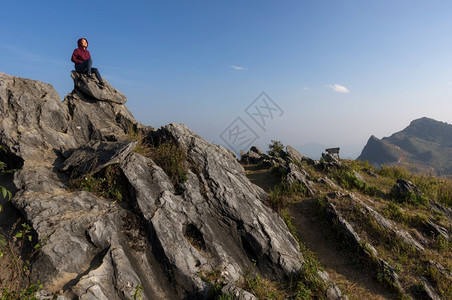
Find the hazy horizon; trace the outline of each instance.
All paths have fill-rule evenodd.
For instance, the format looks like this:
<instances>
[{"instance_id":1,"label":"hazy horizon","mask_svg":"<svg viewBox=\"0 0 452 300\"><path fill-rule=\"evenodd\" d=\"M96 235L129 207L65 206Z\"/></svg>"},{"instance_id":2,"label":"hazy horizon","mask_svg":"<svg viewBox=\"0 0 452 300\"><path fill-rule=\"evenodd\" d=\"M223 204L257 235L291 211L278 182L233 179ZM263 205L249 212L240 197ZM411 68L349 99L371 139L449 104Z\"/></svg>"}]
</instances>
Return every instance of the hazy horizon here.
<instances>
[{"instance_id":1,"label":"hazy horizon","mask_svg":"<svg viewBox=\"0 0 452 300\"><path fill-rule=\"evenodd\" d=\"M210 1L148 1L144 2L100 1L57 2L51 1L28 2L4 0L0 5L3 14L0 20L0 72L42 81L53 85L62 98L74 88L70 73L73 68L70 58L79 37L87 37L95 66L110 83L128 97L127 106L138 121L157 128L172 122L182 123L207 140L239 151L241 147L256 145L265 150L272 139L294 147L307 156L312 156L324 147L341 147L341 157L356 159L372 134L381 139L403 129L416 119L426 117L452 124L452 52L452 40L449 31L452 26L452 2L440 1L379 0L359 1Z\"/></svg>"}]
</instances>

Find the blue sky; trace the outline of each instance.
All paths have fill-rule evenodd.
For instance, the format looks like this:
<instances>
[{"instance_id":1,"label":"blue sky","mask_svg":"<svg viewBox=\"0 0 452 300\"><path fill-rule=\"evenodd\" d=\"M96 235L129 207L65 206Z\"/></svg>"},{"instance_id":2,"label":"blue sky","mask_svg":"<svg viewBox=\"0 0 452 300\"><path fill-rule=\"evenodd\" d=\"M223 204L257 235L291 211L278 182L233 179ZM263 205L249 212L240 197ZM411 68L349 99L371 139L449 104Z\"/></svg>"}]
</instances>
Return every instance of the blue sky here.
<instances>
[{"instance_id":1,"label":"blue sky","mask_svg":"<svg viewBox=\"0 0 452 300\"><path fill-rule=\"evenodd\" d=\"M319 155L323 147L341 147L343 155L356 158L371 135L381 138L404 128L413 120L425 116L452 124L452 1L380 0L335 0L289 1L254 0L226 1L46 1L5 0L0 2L0 72L43 81L52 84L62 98L74 88L69 72L74 68L69 59L79 37L87 37L94 65L109 82L128 97L127 106L139 122L156 127L173 122L183 123L209 141L239 149L223 134L239 118L254 134L253 143L266 150L270 140L279 140L311 156ZM261 128L245 110L250 104L258 102L263 91L281 110Z\"/></svg>"}]
</instances>

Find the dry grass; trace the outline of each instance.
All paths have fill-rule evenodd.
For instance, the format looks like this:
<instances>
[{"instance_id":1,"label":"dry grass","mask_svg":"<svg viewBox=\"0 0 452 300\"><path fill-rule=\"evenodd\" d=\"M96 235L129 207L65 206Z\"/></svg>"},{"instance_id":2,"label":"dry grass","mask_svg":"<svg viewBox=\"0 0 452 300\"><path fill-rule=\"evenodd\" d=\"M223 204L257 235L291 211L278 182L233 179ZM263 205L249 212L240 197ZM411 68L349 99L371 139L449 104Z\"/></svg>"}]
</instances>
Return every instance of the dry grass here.
<instances>
[{"instance_id":1,"label":"dry grass","mask_svg":"<svg viewBox=\"0 0 452 300\"><path fill-rule=\"evenodd\" d=\"M163 169L170 178L173 184L182 183L187 180L188 165L186 151L179 146L176 142L169 139L160 139L155 141L144 135L136 132L132 130L128 135L129 139L138 141L137 145L134 151L139 154L151 159L159 166Z\"/></svg>"},{"instance_id":2,"label":"dry grass","mask_svg":"<svg viewBox=\"0 0 452 300\"><path fill-rule=\"evenodd\" d=\"M397 180L399 178L407 179L413 183L423 192L425 196L432 200L436 201L446 206L452 207L452 180L447 177L439 177L432 174L421 173L417 173L409 172L405 167L401 166L382 166L381 170L378 173L382 176L387 179Z\"/></svg>"},{"instance_id":3,"label":"dry grass","mask_svg":"<svg viewBox=\"0 0 452 300\"><path fill-rule=\"evenodd\" d=\"M243 165L246 174L249 180L253 183L264 189L266 192L270 192L276 185L280 183L282 177L276 172L271 172L271 168L264 168L259 165L255 164L249 164Z\"/></svg>"},{"instance_id":4,"label":"dry grass","mask_svg":"<svg viewBox=\"0 0 452 300\"><path fill-rule=\"evenodd\" d=\"M431 265L428 261L433 261L438 263L451 273L452 269L452 242L439 236L435 236L426 226L429 219L446 228L451 232L452 228L450 223L438 212L425 205L414 205L407 203L395 203L390 196L385 194L381 197L373 197L372 201L364 201L369 204L373 202L372 206L384 216L394 221L398 227L410 233L414 237L426 241L425 251L416 251L413 246L408 245L392 232L383 228L368 214L352 201L346 198L338 200L333 200L348 222L355 224L354 228L358 234L376 248L380 256L395 268L405 289L413 295L421 296L422 284L420 276L428 278L436 288L436 292L444 299L452 299L452 278L440 273L436 267ZM444 205L448 205L449 197L452 190L451 182L444 178L440 178L430 175L412 173L401 167L383 167L378 173L378 179L367 174L357 163L356 166L366 181L384 191L389 192L397 178L403 178L411 181L418 186L423 193ZM358 195L363 199L367 197L366 195Z\"/></svg>"}]
</instances>

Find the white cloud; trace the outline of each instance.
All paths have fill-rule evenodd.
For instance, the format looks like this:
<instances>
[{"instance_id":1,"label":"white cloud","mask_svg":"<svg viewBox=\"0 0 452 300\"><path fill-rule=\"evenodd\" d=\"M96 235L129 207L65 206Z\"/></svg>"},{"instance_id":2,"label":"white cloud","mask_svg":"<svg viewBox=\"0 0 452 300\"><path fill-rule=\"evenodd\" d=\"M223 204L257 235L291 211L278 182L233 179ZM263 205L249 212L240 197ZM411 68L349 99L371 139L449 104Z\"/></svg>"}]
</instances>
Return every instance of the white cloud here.
<instances>
[{"instance_id":1,"label":"white cloud","mask_svg":"<svg viewBox=\"0 0 452 300\"><path fill-rule=\"evenodd\" d=\"M229 66L229 68L230 68L241 71L245 70L249 70L247 68L233 65Z\"/></svg>"},{"instance_id":2,"label":"white cloud","mask_svg":"<svg viewBox=\"0 0 452 300\"><path fill-rule=\"evenodd\" d=\"M302 86L302 89L306 91L310 90L310 88L305 86Z\"/></svg>"},{"instance_id":3,"label":"white cloud","mask_svg":"<svg viewBox=\"0 0 452 300\"><path fill-rule=\"evenodd\" d=\"M338 84L335 84L327 86L332 89L336 92L341 93L350 93L350 91L344 86Z\"/></svg>"}]
</instances>

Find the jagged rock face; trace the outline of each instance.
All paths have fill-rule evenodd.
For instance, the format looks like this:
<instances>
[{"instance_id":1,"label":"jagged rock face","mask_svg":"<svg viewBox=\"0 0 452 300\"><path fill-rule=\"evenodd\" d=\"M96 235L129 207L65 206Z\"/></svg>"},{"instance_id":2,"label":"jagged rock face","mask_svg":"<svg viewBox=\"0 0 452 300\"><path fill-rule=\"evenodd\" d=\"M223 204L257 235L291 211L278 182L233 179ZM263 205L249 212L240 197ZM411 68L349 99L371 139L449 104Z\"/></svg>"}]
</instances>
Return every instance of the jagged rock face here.
<instances>
[{"instance_id":1,"label":"jagged rock face","mask_svg":"<svg viewBox=\"0 0 452 300\"><path fill-rule=\"evenodd\" d=\"M357 159L363 161L368 161L379 166L384 164L393 163L397 162L402 156L403 152L400 148L397 148L387 143L383 140L379 139L372 135L363 149L361 154Z\"/></svg>"},{"instance_id":2,"label":"jagged rock face","mask_svg":"<svg viewBox=\"0 0 452 300\"><path fill-rule=\"evenodd\" d=\"M110 100L92 98L75 89L61 102L58 95L50 85L0 73L0 143L7 145L9 151L24 160L23 168L15 173L15 184L18 190L12 201L32 226L43 245L41 254L31 267L32 279L41 281L49 292L63 291L66 297L81 299L132 299L139 285L143 287L142 299L163 299L206 298L208 286L201 278L201 274L220 269L230 291L239 292L233 283L247 270L252 270L267 278L281 280L300 270L302 263L298 245L279 216L263 205L266 195L263 190L249 182L242 168L229 150L209 143L183 125L170 124L157 131L137 123L124 105L115 103L115 94L108 95ZM171 139L187 153L189 168L187 180L176 188L166 173L152 159L133 152L136 142L127 141L127 132L131 129L142 131L149 138L163 137ZM98 197L86 191L70 190L68 184L71 174L82 174L87 170L94 172L114 163L118 166L126 188L128 202L120 204ZM80 76L76 78L88 85L91 79Z\"/></svg>"},{"instance_id":3,"label":"jagged rock face","mask_svg":"<svg viewBox=\"0 0 452 300\"><path fill-rule=\"evenodd\" d=\"M45 150L50 148L61 149L75 147L77 144L74 138L68 134L69 129L68 124L68 108L58 99L60 98L51 85L42 82L19 78L0 73L0 112L1 116L0 125L0 132L1 142L6 145L11 152L26 160L43 159L43 155L54 155Z\"/></svg>"},{"instance_id":4,"label":"jagged rock face","mask_svg":"<svg viewBox=\"0 0 452 300\"><path fill-rule=\"evenodd\" d=\"M56 157L56 153L76 148L92 140L116 140L125 134L128 126L138 126L133 117L125 106L106 101L100 102L93 99L86 99L79 93L75 91L66 96L64 101L60 102L60 97L51 85L42 82L10 76L0 72L0 112L2 116L0 131L1 142L6 145L11 152L27 161L48 161Z\"/></svg>"}]
</instances>

